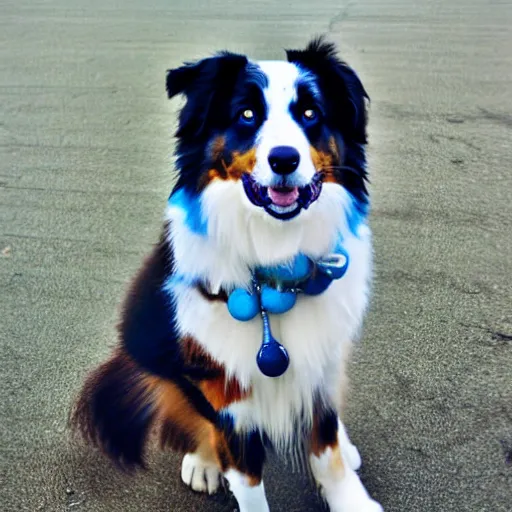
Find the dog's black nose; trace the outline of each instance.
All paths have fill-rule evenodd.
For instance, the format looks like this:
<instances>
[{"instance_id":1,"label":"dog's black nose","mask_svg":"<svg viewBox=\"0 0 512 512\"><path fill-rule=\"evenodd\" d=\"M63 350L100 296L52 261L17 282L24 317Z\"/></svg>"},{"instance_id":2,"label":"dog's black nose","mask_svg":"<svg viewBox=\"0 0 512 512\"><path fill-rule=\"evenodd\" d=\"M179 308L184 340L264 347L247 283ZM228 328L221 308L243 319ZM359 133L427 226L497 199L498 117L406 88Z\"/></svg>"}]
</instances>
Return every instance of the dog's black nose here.
<instances>
[{"instance_id":1,"label":"dog's black nose","mask_svg":"<svg viewBox=\"0 0 512 512\"><path fill-rule=\"evenodd\" d=\"M291 173L297 169L300 161L300 157L299 153L295 148L288 146L276 146L269 153L268 159L270 166L275 173L282 175L286 175Z\"/></svg>"}]
</instances>

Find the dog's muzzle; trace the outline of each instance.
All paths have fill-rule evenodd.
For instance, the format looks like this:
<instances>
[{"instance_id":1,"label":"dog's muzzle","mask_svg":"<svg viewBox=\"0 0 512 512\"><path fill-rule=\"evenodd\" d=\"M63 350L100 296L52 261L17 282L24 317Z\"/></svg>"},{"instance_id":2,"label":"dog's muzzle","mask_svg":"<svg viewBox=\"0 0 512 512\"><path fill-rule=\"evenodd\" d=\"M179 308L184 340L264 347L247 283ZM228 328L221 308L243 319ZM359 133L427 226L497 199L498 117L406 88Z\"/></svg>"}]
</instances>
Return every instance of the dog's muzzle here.
<instances>
[{"instance_id":1,"label":"dog's muzzle","mask_svg":"<svg viewBox=\"0 0 512 512\"><path fill-rule=\"evenodd\" d=\"M242 174L242 180L245 192L250 202L256 206L264 208L269 215L281 220L288 220L297 216L302 209L308 209L311 204L318 199L322 188L322 173L317 173L308 185L301 187L268 187L260 185L254 180L250 174Z\"/></svg>"}]
</instances>

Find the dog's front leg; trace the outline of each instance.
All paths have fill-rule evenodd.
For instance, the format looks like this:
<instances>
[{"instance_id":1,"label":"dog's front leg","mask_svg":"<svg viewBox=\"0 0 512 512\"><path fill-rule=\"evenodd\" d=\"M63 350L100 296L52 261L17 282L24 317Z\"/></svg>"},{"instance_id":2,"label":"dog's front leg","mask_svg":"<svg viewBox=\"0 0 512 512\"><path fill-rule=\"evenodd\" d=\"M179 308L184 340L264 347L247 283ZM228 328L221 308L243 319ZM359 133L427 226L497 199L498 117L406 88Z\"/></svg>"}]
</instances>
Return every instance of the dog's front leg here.
<instances>
[{"instance_id":1,"label":"dog's front leg","mask_svg":"<svg viewBox=\"0 0 512 512\"><path fill-rule=\"evenodd\" d=\"M230 488L238 503L240 512L270 512L266 497L262 477L263 467L265 460L265 451L261 435L258 431L244 432L236 432L233 419L229 414L220 417L216 441L216 450L222 472L229 484Z\"/></svg>"},{"instance_id":2,"label":"dog's front leg","mask_svg":"<svg viewBox=\"0 0 512 512\"><path fill-rule=\"evenodd\" d=\"M310 463L312 472L317 482L321 487L325 498L332 512L382 512L382 507L375 501L371 499L354 469L359 465L360 461L353 451L351 458L346 449L355 448L350 442L344 431L338 432L339 427L343 428L338 419L337 413L333 410L325 410L318 413L314 420L311 443Z\"/></svg>"},{"instance_id":3,"label":"dog's front leg","mask_svg":"<svg viewBox=\"0 0 512 512\"><path fill-rule=\"evenodd\" d=\"M265 494L264 486L261 476L261 467L255 467L249 468L247 463L242 462L239 457L235 457L227 441L222 434L218 434L216 444L211 454L198 452L185 454L182 464L182 480L194 490L203 492L214 493L218 487L220 471L228 482L231 491L234 495L238 503L240 512L268 512L269 510ZM242 456L252 456L250 451Z\"/></svg>"},{"instance_id":4,"label":"dog's front leg","mask_svg":"<svg viewBox=\"0 0 512 512\"><path fill-rule=\"evenodd\" d=\"M227 482L238 503L240 512L269 512L262 477L265 453L261 436L258 431L242 432L235 431L233 418L228 414L220 414L215 425L207 422L203 419L197 419L193 422L196 427L195 431L189 433L197 442L196 450L186 454L183 460L181 474L183 482L196 491L213 493L217 490L219 482L219 474L223 475Z\"/></svg>"},{"instance_id":5,"label":"dog's front leg","mask_svg":"<svg viewBox=\"0 0 512 512\"><path fill-rule=\"evenodd\" d=\"M254 480L249 476L233 468L223 474L229 484L231 492L233 493L238 503L240 512L269 512L269 509L265 494L264 486L262 480Z\"/></svg>"}]
</instances>

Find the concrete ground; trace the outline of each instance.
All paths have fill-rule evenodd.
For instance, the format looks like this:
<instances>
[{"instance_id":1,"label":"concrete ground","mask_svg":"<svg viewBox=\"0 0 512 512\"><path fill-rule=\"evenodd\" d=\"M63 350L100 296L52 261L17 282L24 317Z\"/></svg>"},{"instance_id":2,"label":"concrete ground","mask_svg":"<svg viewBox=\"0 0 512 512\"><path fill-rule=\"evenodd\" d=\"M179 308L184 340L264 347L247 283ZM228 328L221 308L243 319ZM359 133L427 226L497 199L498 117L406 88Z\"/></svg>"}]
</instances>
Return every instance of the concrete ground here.
<instances>
[{"instance_id":1,"label":"concrete ground","mask_svg":"<svg viewBox=\"0 0 512 512\"><path fill-rule=\"evenodd\" d=\"M100 362L114 342L117 308L128 281L159 232L161 216L173 178L171 166L171 138L177 106L165 100L164 75L167 68L225 47L261 58L281 58L283 47L302 47L311 35L328 32L361 76L371 96L370 154L373 202L372 221L375 237L375 282L372 309L351 371L353 388L347 413L347 425L365 460L363 479L388 512L503 512L512 510L512 63L512 9L507 1L434 0L288 1L225 1L3 0L0 9L0 376L1 509L7 511L233 511L237 506L226 493L210 498L188 492L179 480L179 458L171 454L156 455L147 474L123 477L96 453L71 446L65 424L69 407L88 369ZM322 508L306 479L272 463L265 474L269 501L274 511L314 511Z\"/></svg>"}]
</instances>

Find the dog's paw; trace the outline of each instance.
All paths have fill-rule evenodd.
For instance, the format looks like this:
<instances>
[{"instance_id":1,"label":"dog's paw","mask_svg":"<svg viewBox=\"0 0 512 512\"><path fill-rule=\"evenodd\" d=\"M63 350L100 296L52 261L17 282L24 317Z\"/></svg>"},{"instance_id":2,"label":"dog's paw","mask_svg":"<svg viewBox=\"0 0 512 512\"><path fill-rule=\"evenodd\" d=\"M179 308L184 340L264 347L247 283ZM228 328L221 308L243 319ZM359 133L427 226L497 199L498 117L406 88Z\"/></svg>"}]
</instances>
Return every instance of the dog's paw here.
<instances>
[{"instance_id":1,"label":"dog's paw","mask_svg":"<svg viewBox=\"0 0 512 512\"><path fill-rule=\"evenodd\" d=\"M383 512L382 506L370 497L356 472L347 467L343 479L337 482L330 480L324 480L325 492L324 496L329 506L331 512Z\"/></svg>"},{"instance_id":2,"label":"dog's paw","mask_svg":"<svg viewBox=\"0 0 512 512\"><path fill-rule=\"evenodd\" d=\"M382 506L377 502L371 499L370 499L366 502L368 503L358 505L356 508L352 509L346 509L346 512L384 512L384 510Z\"/></svg>"},{"instance_id":3,"label":"dog's paw","mask_svg":"<svg viewBox=\"0 0 512 512\"><path fill-rule=\"evenodd\" d=\"M368 497L366 499L358 500L353 500L351 499L345 500L341 503L330 504L330 511L333 512L383 512L382 506L378 502Z\"/></svg>"},{"instance_id":4,"label":"dog's paw","mask_svg":"<svg viewBox=\"0 0 512 512\"><path fill-rule=\"evenodd\" d=\"M219 486L220 478L220 472L217 466L213 463L206 461L196 454L192 453L187 453L184 457L182 462L181 475L182 481L189 486L195 491L200 492L207 492L208 494L212 494L216 492Z\"/></svg>"},{"instance_id":5,"label":"dog's paw","mask_svg":"<svg viewBox=\"0 0 512 512\"><path fill-rule=\"evenodd\" d=\"M384 510L381 505L377 502L373 500L372 500L362 507L357 507L359 508L352 509L349 511L346 512L384 512Z\"/></svg>"},{"instance_id":6,"label":"dog's paw","mask_svg":"<svg viewBox=\"0 0 512 512\"><path fill-rule=\"evenodd\" d=\"M361 467L362 461L359 451L356 446L351 443L347 443L341 447L341 452L344 460L351 470L357 471Z\"/></svg>"},{"instance_id":7,"label":"dog's paw","mask_svg":"<svg viewBox=\"0 0 512 512\"><path fill-rule=\"evenodd\" d=\"M351 442L349 438L343 423L339 420L338 427L338 440L342 455L345 462L352 470L356 471L361 468L362 460L359 451L355 445Z\"/></svg>"}]
</instances>

